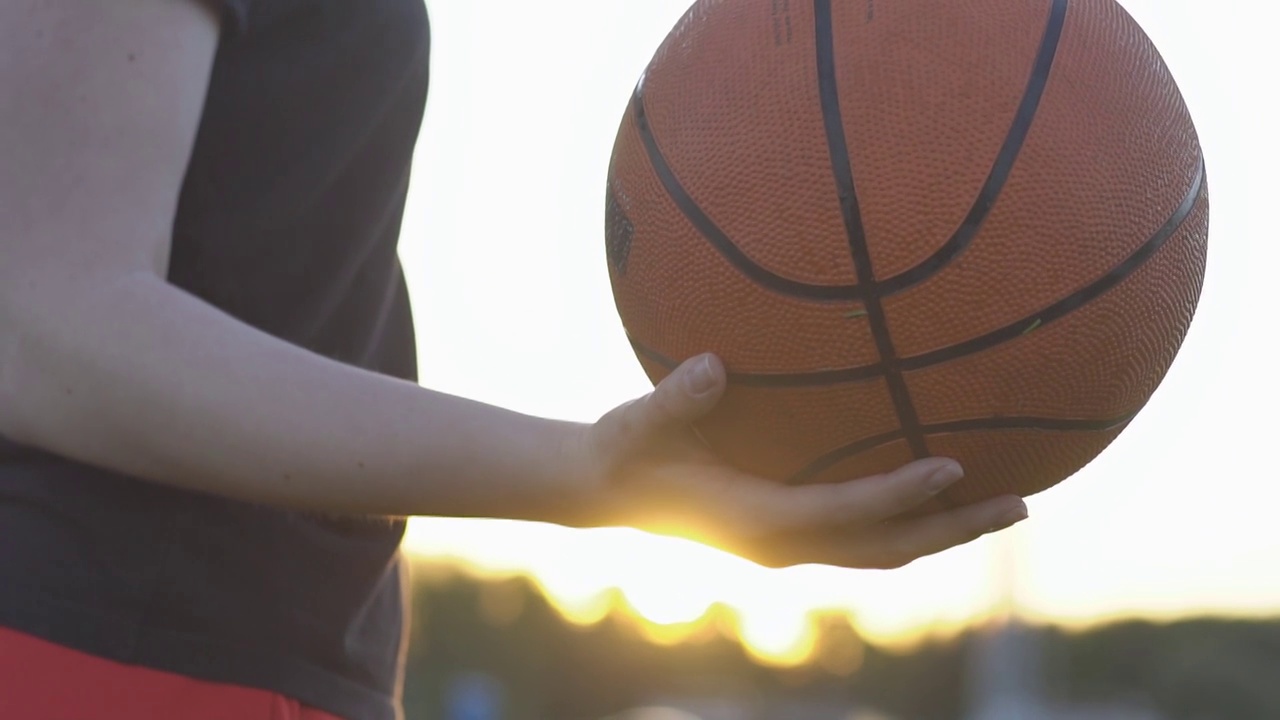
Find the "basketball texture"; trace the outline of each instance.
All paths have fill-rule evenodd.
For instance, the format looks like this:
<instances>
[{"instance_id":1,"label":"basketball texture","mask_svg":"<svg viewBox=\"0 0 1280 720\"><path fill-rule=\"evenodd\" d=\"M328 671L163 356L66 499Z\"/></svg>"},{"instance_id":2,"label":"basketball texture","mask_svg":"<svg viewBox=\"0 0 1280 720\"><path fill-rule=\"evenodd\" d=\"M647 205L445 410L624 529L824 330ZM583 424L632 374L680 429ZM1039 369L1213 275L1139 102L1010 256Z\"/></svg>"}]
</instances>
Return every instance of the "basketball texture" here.
<instances>
[{"instance_id":1,"label":"basketball texture","mask_svg":"<svg viewBox=\"0 0 1280 720\"><path fill-rule=\"evenodd\" d=\"M747 471L790 484L845 480L895 468L916 458L947 455L963 463L968 476L927 509L961 505L1008 492L1028 496L1061 482L1096 457L1134 418L1166 374L1192 321L1205 272L1208 214L1205 168L1194 126L1173 78L1148 37L1114 0L698 0L652 58L620 126L608 177L606 246L616 306L638 357L655 383L687 357L711 350L725 360L731 383L721 406L697 428L714 450Z\"/></svg>"}]
</instances>

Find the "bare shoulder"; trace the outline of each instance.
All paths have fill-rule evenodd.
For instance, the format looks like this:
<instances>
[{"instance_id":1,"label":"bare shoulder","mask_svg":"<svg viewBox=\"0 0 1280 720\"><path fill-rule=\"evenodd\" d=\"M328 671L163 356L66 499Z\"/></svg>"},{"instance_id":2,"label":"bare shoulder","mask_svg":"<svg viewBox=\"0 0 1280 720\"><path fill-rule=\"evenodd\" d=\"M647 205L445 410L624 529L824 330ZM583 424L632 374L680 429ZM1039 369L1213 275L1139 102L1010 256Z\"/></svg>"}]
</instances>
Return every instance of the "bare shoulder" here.
<instances>
[{"instance_id":1,"label":"bare shoulder","mask_svg":"<svg viewBox=\"0 0 1280 720\"><path fill-rule=\"evenodd\" d=\"M8 293L64 290L91 277L142 271L161 272L166 265L174 211L202 110L219 35L218 16L212 4L198 0L113 0L104 3L79 0L8 0L0 4L0 285L10 306L19 299Z\"/></svg>"}]
</instances>

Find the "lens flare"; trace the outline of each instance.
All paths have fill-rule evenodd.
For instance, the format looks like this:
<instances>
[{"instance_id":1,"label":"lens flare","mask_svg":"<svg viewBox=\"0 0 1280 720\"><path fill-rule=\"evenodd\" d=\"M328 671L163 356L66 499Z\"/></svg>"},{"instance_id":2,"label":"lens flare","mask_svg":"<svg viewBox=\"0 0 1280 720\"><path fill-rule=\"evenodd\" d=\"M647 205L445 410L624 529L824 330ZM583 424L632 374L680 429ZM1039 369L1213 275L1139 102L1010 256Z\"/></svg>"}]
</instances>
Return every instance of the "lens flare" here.
<instances>
[{"instance_id":1,"label":"lens flare","mask_svg":"<svg viewBox=\"0 0 1280 720\"><path fill-rule=\"evenodd\" d=\"M994 605L988 577L958 577L948 584L948 600L940 616L935 571L905 569L889 574L862 573L815 566L771 570L696 542L626 529L572 530L556 526L504 521L417 519L410 526L405 548L423 564L457 569L482 579L524 578L534 585L567 621L587 627L611 616L627 618L642 637L661 645L674 645L723 635L737 640L749 656L763 664L784 668L812 665L837 675L852 674L863 662L859 636L885 645L908 644L925 634L956 632ZM517 611L500 594L483 601L481 611L501 621ZM849 628L846 640L831 646L824 631L833 619Z\"/></svg>"}]
</instances>

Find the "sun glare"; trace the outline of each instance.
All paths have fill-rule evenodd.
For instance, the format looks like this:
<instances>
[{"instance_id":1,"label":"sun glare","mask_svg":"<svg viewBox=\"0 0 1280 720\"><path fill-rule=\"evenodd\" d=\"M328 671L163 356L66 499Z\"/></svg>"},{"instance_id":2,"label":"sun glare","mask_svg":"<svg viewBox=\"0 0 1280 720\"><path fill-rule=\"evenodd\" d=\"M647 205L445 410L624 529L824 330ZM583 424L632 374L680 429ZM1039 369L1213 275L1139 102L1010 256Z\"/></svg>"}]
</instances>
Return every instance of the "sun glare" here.
<instances>
[{"instance_id":1,"label":"sun glare","mask_svg":"<svg viewBox=\"0 0 1280 720\"><path fill-rule=\"evenodd\" d=\"M823 619L838 618L867 638L888 645L909 643L926 634L954 631L988 611L990 591L965 594L963 582L953 583L949 600L950 616L929 612L930 584L937 577L916 572L915 587L911 570L898 571L887 586L876 581L890 578L820 567L771 570L695 542L622 529L579 531L553 526L518 522L421 519L412 522L405 546L419 561L464 572L483 579L527 577L568 621L581 625L595 624L613 613L630 619L643 636L656 643L670 645L720 634L735 638L751 656L763 663L787 668L814 662L836 673L848 672L860 662L860 647L820 648L819 637ZM506 612L499 601L482 598L482 612L500 617ZM970 585L982 589L987 578L973 578Z\"/></svg>"}]
</instances>

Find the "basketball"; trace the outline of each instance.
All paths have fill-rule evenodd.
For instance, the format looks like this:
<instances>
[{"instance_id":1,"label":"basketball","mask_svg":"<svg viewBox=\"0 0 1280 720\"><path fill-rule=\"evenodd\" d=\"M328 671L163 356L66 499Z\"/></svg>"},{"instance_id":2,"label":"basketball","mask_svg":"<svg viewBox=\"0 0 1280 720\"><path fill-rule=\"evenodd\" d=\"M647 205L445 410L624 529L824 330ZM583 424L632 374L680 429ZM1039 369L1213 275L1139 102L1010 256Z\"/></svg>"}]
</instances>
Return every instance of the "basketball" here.
<instances>
[{"instance_id":1,"label":"basketball","mask_svg":"<svg viewBox=\"0 0 1280 720\"><path fill-rule=\"evenodd\" d=\"M1199 300L1207 252L1208 202L1204 162L1192 119L1172 75L1143 29L1113 0L699 0L684 15L648 64L622 119L608 173L605 246L616 307L639 362L654 383L694 354L715 352L730 372L725 398L696 429L713 450L741 469L784 483L838 482L890 470L917 458L946 455L962 462L967 476L923 511L955 507L1006 493L1028 496L1056 485L1093 460L1131 423L1165 376L1184 339Z\"/></svg>"}]
</instances>

